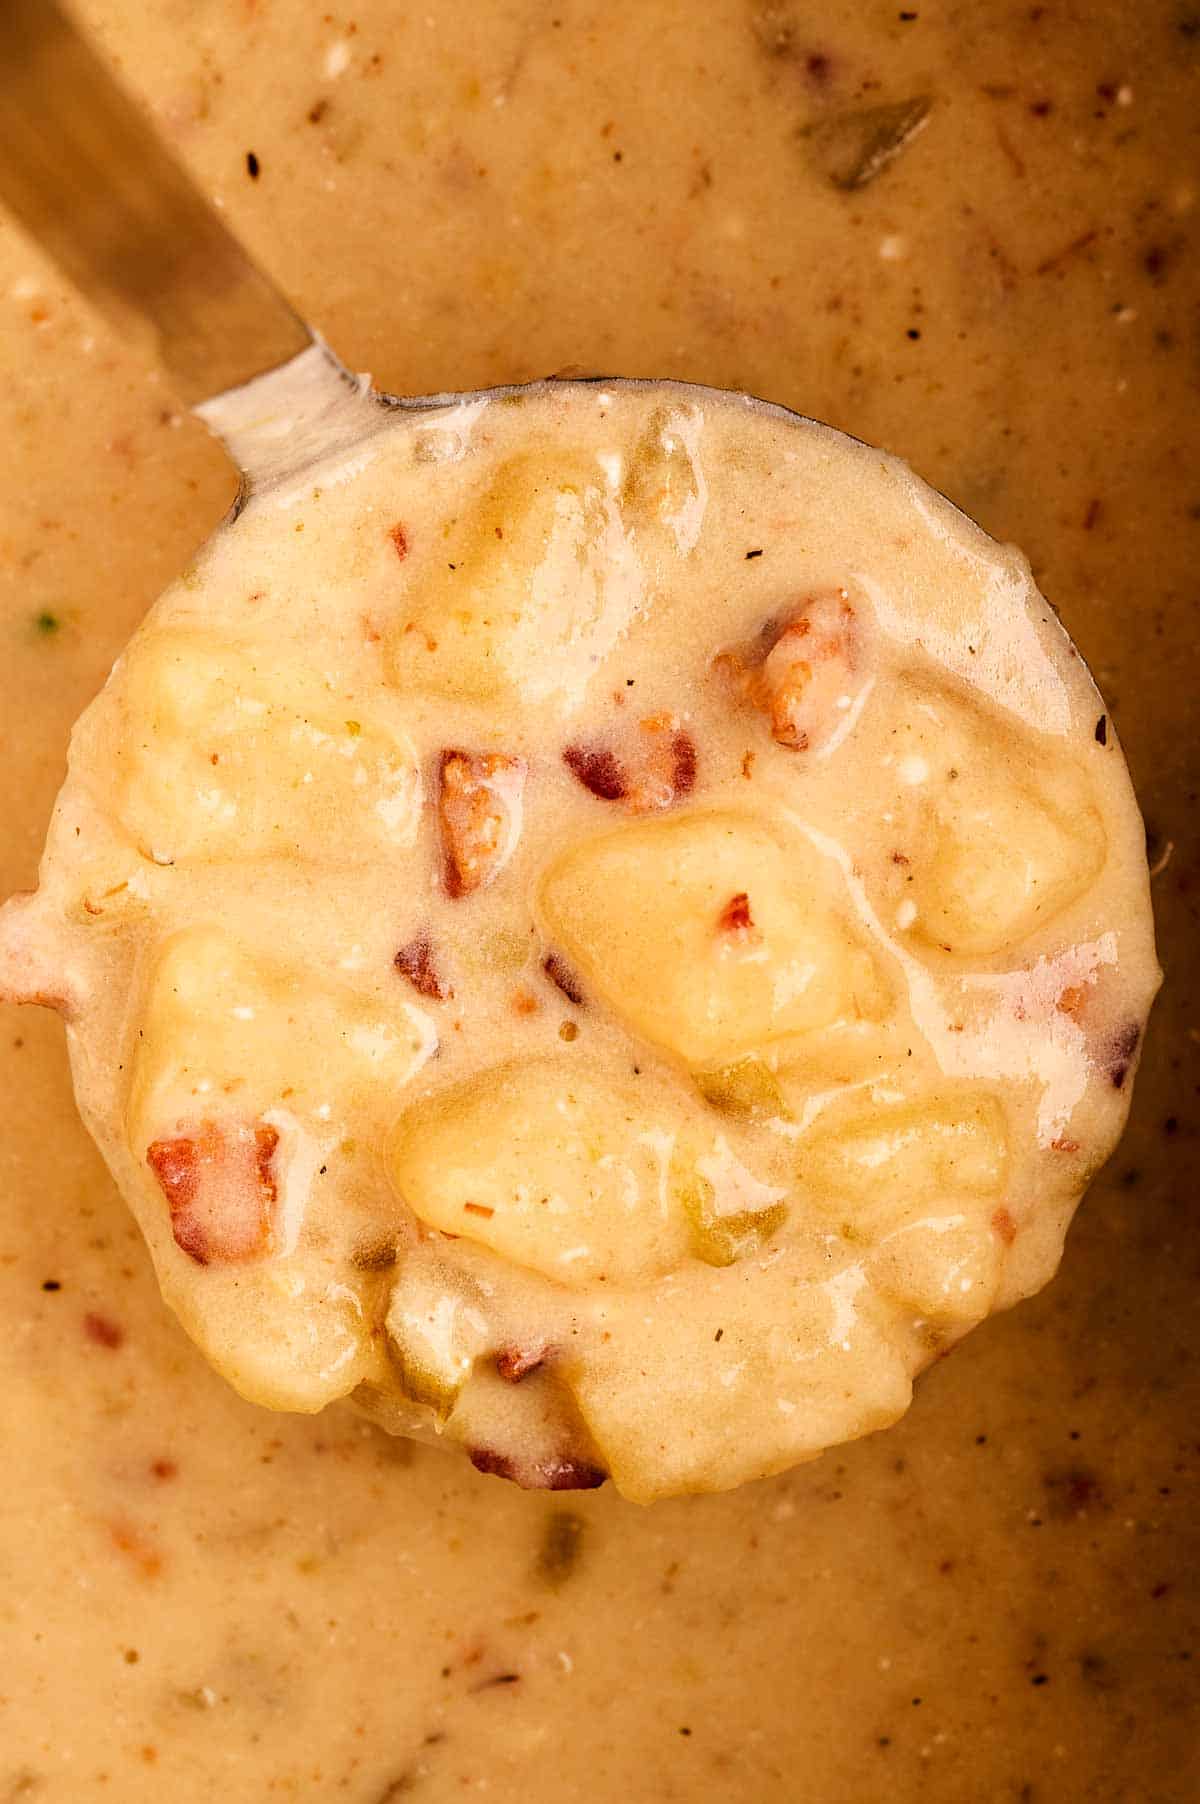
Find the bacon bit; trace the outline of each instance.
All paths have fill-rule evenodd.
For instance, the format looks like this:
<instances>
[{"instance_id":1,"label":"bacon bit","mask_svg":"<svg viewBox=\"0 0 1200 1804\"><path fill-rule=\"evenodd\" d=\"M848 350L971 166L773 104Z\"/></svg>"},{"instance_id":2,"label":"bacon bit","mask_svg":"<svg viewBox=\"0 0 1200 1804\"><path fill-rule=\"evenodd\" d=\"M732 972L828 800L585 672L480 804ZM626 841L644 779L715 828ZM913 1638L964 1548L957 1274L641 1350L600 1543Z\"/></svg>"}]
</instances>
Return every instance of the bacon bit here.
<instances>
[{"instance_id":1,"label":"bacon bit","mask_svg":"<svg viewBox=\"0 0 1200 1804\"><path fill-rule=\"evenodd\" d=\"M394 548L399 559L403 560L409 554L409 541L407 532L403 525L395 524L388 531L387 536Z\"/></svg>"},{"instance_id":2,"label":"bacon bit","mask_svg":"<svg viewBox=\"0 0 1200 1804\"><path fill-rule=\"evenodd\" d=\"M754 925L747 892L738 892L726 903L718 918L718 931L747 935L754 929Z\"/></svg>"},{"instance_id":3,"label":"bacon bit","mask_svg":"<svg viewBox=\"0 0 1200 1804\"><path fill-rule=\"evenodd\" d=\"M486 1219L491 1219L495 1214L495 1209L491 1206L483 1205L469 1201L462 1205L464 1212Z\"/></svg>"},{"instance_id":4,"label":"bacon bit","mask_svg":"<svg viewBox=\"0 0 1200 1804\"><path fill-rule=\"evenodd\" d=\"M495 1364L498 1375L506 1382L515 1385L544 1365L549 1355L550 1348L541 1346L523 1348L518 1346L507 1347L498 1351L495 1357Z\"/></svg>"},{"instance_id":5,"label":"bacon bit","mask_svg":"<svg viewBox=\"0 0 1200 1804\"><path fill-rule=\"evenodd\" d=\"M523 759L496 752L477 753L449 749L442 753L439 765L438 811L444 859L443 882L448 896L457 899L491 885L510 858L520 836L526 767Z\"/></svg>"},{"instance_id":6,"label":"bacon bit","mask_svg":"<svg viewBox=\"0 0 1200 1804\"><path fill-rule=\"evenodd\" d=\"M160 1458L151 1463L150 1469L152 1476L163 1482L174 1479L178 1474L178 1466L175 1461L167 1458Z\"/></svg>"},{"instance_id":7,"label":"bacon bit","mask_svg":"<svg viewBox=\"0 0 1200 1804\"><path fill-rule=\"evenodd\" d=\"M83 1328L86 1336L91 1342L110 1350L117 1350L124 1344L125 1336L124 1331L109 1318L98 1313L88 1312L83 1316Z\"/></svg>"},{"instance_id":8,"label":"bacon bit","mask_svg":"<svg viewBox=\"0 0 1200 1804\"><path fill-rule=\"evenodd\" d=\"M155 1579L161 1574L163 1567L163 1557L138 1527L126 1520L118 1520L107 1523L109 1535L113 1546L120 1552L125 1554L147 1580Z\"/></svg>"},{"instance_id":9,"label":"bacon bit","mask_svg":"<svg viewBox=\"0 0 1200 1804\"><path fill-rule=\"evenodd\" d=\"M452 998L454 993L439 973L433 957L431 942L429 936L420 936L401 947L394 957L394 966L413 986L419 993L431 999L444 1000Z\"/></svg>"},{"instance_id":10,"label":"bacon bit","mask_svg":"<svg viewBox=\"0 0 1200 1804\"><path fill-rule=\"evenodd\" d=\"M264 1123L221 1125L206 1120L191 1133L173 1139L156 1141L147 1148L146 1159L167 1198L174 1238L180 1249L199 1264L239 1262L264 1256L272 1250L274 1209L278 1190L270 1167L278 1142L278 1130Z\"/></svg>"},{"instance_id":11,"label":"bacon bit","mask_svg":"<svg viewBox=\"0 0 1200 1804\"><path fill-rule=\"evenodd\" d=\"M893 851L891 855L891 862L898 866L908 866L912 863L909 856L899 851Z\"/></svg>"},{"instance_id":12,"label":"bacon bit","mask_svg":"<svg viewBox=\"0 0 1200 1804\"><path fill-rule=\"evenodd\" d=\"M736 651L722 651L712 664L730 680L746 702L767 716L774 741L792 751L805 751L830 739L844 716L836 704L849 689L860 666L861 622L844 589L807 597L796 614L778 630L772 623L765 629L764 644L743 655Z\"/></svg>"},{"instance_id":13,"label":"bacon bit","mask_svg":"<svg viewBox=\"0 0 1200 1804\"><path fill-rule=\"evenodd\" d=\"M1141 1038L1141 1029L1137 1024L1131 1024L1113 1037L1111 1055L1114 1061L1110 1069L1111 1082L1114 1088L1120 1090L1123 1086Z\"/></svg>"},{"instance_id":14,"label":"bacon bit","mask_svg":"<svg viewBox=\"0 0 1200 1804\"><path fill-rule=\"evenodd\" d=\"M1064 1137L1059 1137L1051 1142L1051 1150L1062 1153L1069 1154L1077 1153L1080 1149L1080 1142Z\"/></svg>"},{"instance_id":15,"label":"bacon bit","mask_svg":"<svg viewBox=\"0 0 1200 1804\"><path fill-rule=\"evenodd\" d=\"M471 1463L482 1473L503 1477L528 1490L551 1490L594 1489L604 1484L608 1475L604 1470L588 1462L570 1457L552 1457L524 1463L493 1450L480 1448L470 1450Z\"/></svg>"},{"instance_id":16,"label":"bacon bit","mask_svg":"<svg viewBox=\"0 0 1200 1804\"><path fill-rule=\"evenodd\" d=\"M599 799L609 801L621 800L627 795L627 780L623 769L616 757L610 750L587 748L577 745L570 745L563 750L563 760L583 787Z\"/></svg>"},{"instance_id":17,"label":"bacon bit","mask_svg":"<svg viewBox=\"0 0 1200 1804\"><path fill-rule=\"evenodd\" d=\"M695 789L698 761L694 741L675 714L668 712L644 718L639 724L641 732L651 737L649 745L635 746L630 762L635 774L610 748L570 745L563 750L564 761L581 784L592 794L603 801L626 801L635 812L652 812L669 806Z\"/></svg>"},{"instance_id":18,"label":"bacon bit","mask_svg":"<svg viewBox=\"0 0 1200 1804\"><path fill-rule=\"evenodd\" d=\"M1066 986L1056 999L1055 1009L1078 1022L1084 1011L1088 993L1084 986Z\"/></svg>"},{"instance_id":19,"label":"bacon bit","mask_svg":"<svg viewBox=\"0 0 1200 1804\"><path fill-rule=\"evenodd\" d=\"M542 969L551 982L561 991L572 1004L578 1007L586 1006L584 992L575 974L563 958L556 951L550 951L543 960Z\"/></svg>"},{"instance_id":20,"label":"bacon bit","mask_svg":"<svg viewBox=\"0 0 1200 1804\"><path fill-rule=\"evenodd\" d=\"M999 1237L1006 1245L1011 1246L1017 1237L1018 1230L1017 1225L1007 1208L1001 1207L995 1210L992 1217L992 1226Z\"/></svg>"}]
</instances>

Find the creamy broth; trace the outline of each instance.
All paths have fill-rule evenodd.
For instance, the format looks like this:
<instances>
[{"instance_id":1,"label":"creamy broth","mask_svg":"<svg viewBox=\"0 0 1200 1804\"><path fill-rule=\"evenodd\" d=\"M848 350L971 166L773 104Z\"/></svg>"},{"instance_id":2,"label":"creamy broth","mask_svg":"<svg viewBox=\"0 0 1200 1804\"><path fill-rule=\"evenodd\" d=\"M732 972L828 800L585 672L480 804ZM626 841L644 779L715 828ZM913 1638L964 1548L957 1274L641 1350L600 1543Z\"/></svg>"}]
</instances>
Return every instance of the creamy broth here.
<instances>
[{"instance_id":1,"label":"creamy broth","mask_svg":"<svg viewBox=\"0 0 1200 1804\"><path fill-rule=\"evenodd\" d=\"M1194 1079L1183 955L1188 948L1187 611L1196 526L1193 348L1185 336L1195 192L1195 23L1179 7L960 11L712 5L698 33L693 9L654 3L619 25L581 7L456 9L441 1L401 20L380 6L321 20L284 7L84 8L180 150L257 250L352 361L398 392L522 378L565 364L742 385L898 450L994 533L1021 542L1111 701L1149 820L1160 922L1170 987L1153 1027L1132 1131L1082 1213L1059 1281L926 1377L907 1423L874 1440L730 1496L636 1509L611 1496L532 1499L334 1412L306 1422L267 1415L230 1397L164 1314L141 1244L74 1115L60 1033L35 1012L4 1011L2 1176L8 1501L1 1523L0 1798L264 1797L670 1797L1188 1798L1195 1791L1189 1503L1197 1400L1187 1361L1193 1276L1184 1212ZM231 495L229 468L138 361L11 232L2 243L10 491L4 506L3 890L30 884L70 726L157 591L185 565Z\"/></svg>"}]
</instances>

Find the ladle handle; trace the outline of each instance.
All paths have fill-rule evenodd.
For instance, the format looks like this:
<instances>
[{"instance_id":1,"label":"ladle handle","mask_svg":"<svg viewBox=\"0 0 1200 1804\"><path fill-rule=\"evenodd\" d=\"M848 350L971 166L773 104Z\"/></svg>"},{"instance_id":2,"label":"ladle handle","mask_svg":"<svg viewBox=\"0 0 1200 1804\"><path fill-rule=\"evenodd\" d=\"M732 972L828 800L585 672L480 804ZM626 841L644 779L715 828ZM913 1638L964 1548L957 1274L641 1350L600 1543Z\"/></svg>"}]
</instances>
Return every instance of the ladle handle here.
<instances>
[{"instance_id":1,"label":"ladle handle","mask_svg":"<svg viewBox=\"0 0 1200 1804\"><path fill-rule=\"evenodd\" d=\"M288 362L314 342L311 332L272 283L255 265L55 0L0 0L0 198L79 289L125 331L148 332L177 392L188 406L196 405Z\"/></svg>"}]
</instances>

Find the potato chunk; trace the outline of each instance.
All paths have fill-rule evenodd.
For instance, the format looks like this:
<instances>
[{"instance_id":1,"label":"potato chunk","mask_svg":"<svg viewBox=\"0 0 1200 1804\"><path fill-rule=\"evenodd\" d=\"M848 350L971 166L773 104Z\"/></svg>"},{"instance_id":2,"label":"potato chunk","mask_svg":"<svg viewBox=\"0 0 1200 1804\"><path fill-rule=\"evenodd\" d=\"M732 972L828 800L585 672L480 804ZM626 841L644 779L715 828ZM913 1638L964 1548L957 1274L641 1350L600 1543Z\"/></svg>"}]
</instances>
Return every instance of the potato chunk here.
<instances>
[{"instance_id":1,"label":"potato chunk","mask_svg":"<svg viewBox=\"0 0 1200 1804\"><path fill-rule=\"evenodd\" d=\"M891 812L893 845L885 871L886 892L895 904L895 924L913 940L965 956L981 957L1007 951L1069 906L1096 879L1106 857L1103 826L1080 772L1053 751L1035 762L1016 753L1001 725L970 721L963 707L936 692L917 690L890 740L885 766L899 783Z\"/></svg>"},{"instance_id":2,"label":"potato chunk","mask_svg":"<svg viewBox=\"0 0 1200 1804\"><path fill-rule=\"evenodd\" d=\"M618 507L600 463L583 451L520 453L500 466L487 489L453 525L432 562L419 571L388 633L389 674L399 686L425 689L457 699L490 699L507 694L526 702L577 700L598 662L606 656L629 622L640 595L639 571L621 523Z\"/></svg>"},{"instance_id":3,"label":"potato chunk","mask_svg":"<svg viewBox=\"0 0 1200 1804\"><path fill-rule=\"evenodd\" d=\"M999 1275L1002 1242L993 1225L996 1201L1004 1189L1008 1166L1007 1134L1002 1109L991 1095L966 1093L901 1104L853 1105L819 1124L800 1144L799 1167L802 1186L808 1197L853 1239L873 1247L868 1269L880 1288L909 1302L924 1314L953 1321L978 1319L991 1305Z\"/></svg>"},{"instance_id":4,"label":"potato chunk","mask_svg":"<svg viewBox=\"0 0 1200 1804\"><path fill-rule=\"evenodd\" d=\"M200 1121L250 1120L278 1108L318 1126L317 1110L335 1095L342 1110L351 1110L382 1090L391 1095L403 1086L431 1053L437 1040L424 1013L397 998L384 1015L348 992L296 977L289 969L251 955L219 927L199 927L179 932L165 943L152 975L137 1040L128 1117L130 1137L139 1159L149 1143L169 1139Z\"/></svg>"},{"instance_id":5,"label":"potato chunk","mask_svg":"<svg viewBox=\"0 0 1200 1804\"><path fill-rule=\"evenodd\" d=\"M589 1430L621 1494L637 1502L677 1493L723 1490L814 1456L828 1445L887 1426L905 1411L911 1396L911 1380L861 1268L850 1267L825 1282L815 1282L781 1257L695 1277L684 1308L682 1295L619 1298L597 1308L587 1354L569 1359L563 1368ZM645 1325L653 1303L670 1313L671 1334L648 1333Z\"/></svg>"},{"instance_id":6,"label":"potato chunk","mask_svg":"<svg viewBox=\"0 0 1200 1804\"><path fill-rule=\"evenodd\" d=\"M117 674L124 729L118 748L118 815L145 855L164 865L185 860L281 856L356 864L410 845L416 830L422 790L414 751L404 734L367 719L358 703L340 703L304 668L206 634L161 628L134 641Z\"/></svg>"},{"instance_id":7,"label":"potato chunk","mask_svg":"<svg viewBox=\"0 0 1200 1804\"><path fill-rule=\"evenodd\" d=\"M692 1172L691 1159L669 1114L653 1099L644 1100L633 1085L621 1089L551 1059L499 1069L413 1110L402 1121L389 1152L389 1168L399 1194L428 1226L478 1241L511 1261L575 1287L603 1278L637 1282L677 1263L687 1248L681 1188Z\"/></svg>"},{"instance_id":8,"label":"potato chunk","mask_svg":"<svg viewBox=\"0 0 1200 1804\"><path fill-rule=\"evenodd\" d=\"M695 1065L726 1064L773 1041L881 1013L885 1000L875 962L834 906L825 862L802 841L784 841L754 817L716 810L640 824L577 845L552 867L542 885L542 906L553 936L595 991L638 1032Z\"/></svg>"}]
</instances>

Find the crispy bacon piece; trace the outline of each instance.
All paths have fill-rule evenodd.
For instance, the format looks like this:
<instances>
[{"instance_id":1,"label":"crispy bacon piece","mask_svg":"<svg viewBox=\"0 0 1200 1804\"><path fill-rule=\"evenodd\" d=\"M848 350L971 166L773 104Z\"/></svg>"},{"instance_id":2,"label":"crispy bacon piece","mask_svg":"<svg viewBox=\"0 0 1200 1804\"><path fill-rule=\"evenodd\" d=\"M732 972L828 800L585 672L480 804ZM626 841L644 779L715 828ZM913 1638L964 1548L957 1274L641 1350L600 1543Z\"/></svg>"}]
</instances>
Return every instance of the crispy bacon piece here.
<instances>
[{"instance_id":1,"label":"crispy bacon piece","mask_svg":"<svg viewBox=\"0 0 1200 1804\"><path fill-rule=\"evenodd\" d=\"M413 986L419 993L431 999L442 1000L453 998L453 990L438 970L429 936L422 935L408 942L396 952L393 963L395 967Z\"/></svg>"},{"instance_id":2,"label":"crispy bacon piece","mask_svg":"<svg viewBox=\"0 0 1200 1804\"><path fill-rule=\"evenodd\" d=\"M504 1347L496 1353L495 1364L498 1375L506 1382L515 1385L544 1365L550 1351L542 1342L527 1346L515 1345Z\"/></svg>"},{"instance_id":3,"label":"crispy bacon piece","mask_svg":"<svg viewBox=\"0 0 1200 1804\"><path fill-rule=\"evenodd\" d=\"M570 1456L537 1458L524 1462L485 1447L470 1450L471 1463L482 1473L504 1477L525 1490L549 1490L553 1491L597 1488L606 1482L608 1474L596 1465Z\"/></svg>"},{"instance_id":4,"label":"crispy bacon piece","mask_svg":"<svg viewBox=\"0 0 1200 1804\"><path fill-rule=\"evenodd\" d=\"M862 624L844 589L809 596L780 629L769 628L766 645L747 656L733 650L720 653L714 663L730 677L743 698L767 717L775 742L797 752L813 749L829 741L845 718L847 700L863 687Z\"/></svg>"},{"instance_id":5,"label":"crispy bacon piece","mask_svg":"<svg viewBox=\"0 0 1200 1804\"><path fill-rule=\"evenodd\" d=\"M278 1142L277 1130L264 1122L223 1124L204 1121L188 1134L151 1143L145 1157L166 1196L175 1240L180 1249L200 1265L235 1263L262 1257L272 1250L277 1189L272 1163Z\"/></svg>"},{"instance_id":6,"label":"crispy bacon piece","mask_svg":"<svg viewBox=\"0 0 1200 1804\"><path fill-rule=\"evenodd\" d=\"M718 918L718 931L745 936L753 930L754 924L750 907L748 893L743 891L733 895L725 905Z\"/></svg>"},{"instance_id":7,"label":"crispy bacon piece","mask_svg":"<svg viewBox=\"0 0 1200 1804\"><path fill-rule=\"evenodd\" d=\"M694 790L698 761L694 741L675 714L663 713L644 718L638 725L644 737L627 746L624 758L608 747L573 744L565 747L562 758L582 785L601 801L623 801L634 813L653 812L670 806Z\"/></svg>"},{"instance_id":8,"label":"crispy bacon piece","mask_svg":"<svg viewBox=\"0 0 1200 1804\"><path fill-rule=\"evenodd\" d=\"M1136 1053L1141 1037L1140 1025L1133 1023L1118 1031L1111 1040L1109 1074L1113 1087L1119 1090L1123 1087Z\"/></svg>"},{"instance_id":9,"label":"crispy bacon piece","mask_svg":"<svg viewBox=\"0 0 1200 1804\"><path fill-rule=\"evenodd\" d=\"M460 898L492 884L511 856L520 837L526 766L523 759L496 752L474 753L452 749L442 752L438 775L438 814L443 854L443 883L449 897Z\"/></svg>"},{"instance_id":10,"label":"crispy bacon piece","mask_svg":"<svg viewBox=\"0 0 1200 1804\"><path fill-rule=\"evenodd\" d=\"M591 748L573 744L565 748L563 754L564 761L583 787L599 799L607 801L623 800L628 792L628 783L623 767L612 750Z\"/></svg>"},{"instance_id":11,"label":"crispy bacon piece","mask_svg":"<svg viewBox=\"0 0 1200 1804\"><path fill-rule=\"evenodd\" d=\"M550 951L543 960L542 967L545 974L573 1005L580 1007L585 1006L585 995L579 980L572 969L558 952Z\"/></svg>"},{"instance_id":12,"label":"crispy bacon piece","mask_svg":"<svg viewBox=\"0 0 1200 1804\"><path fill-rule=\"evenodd\" d=\"M409 547L409 538L405 527L398 522L388 529L387 535L398 557L402 560L408 555Z\"/></svg>"}]
</instances>

